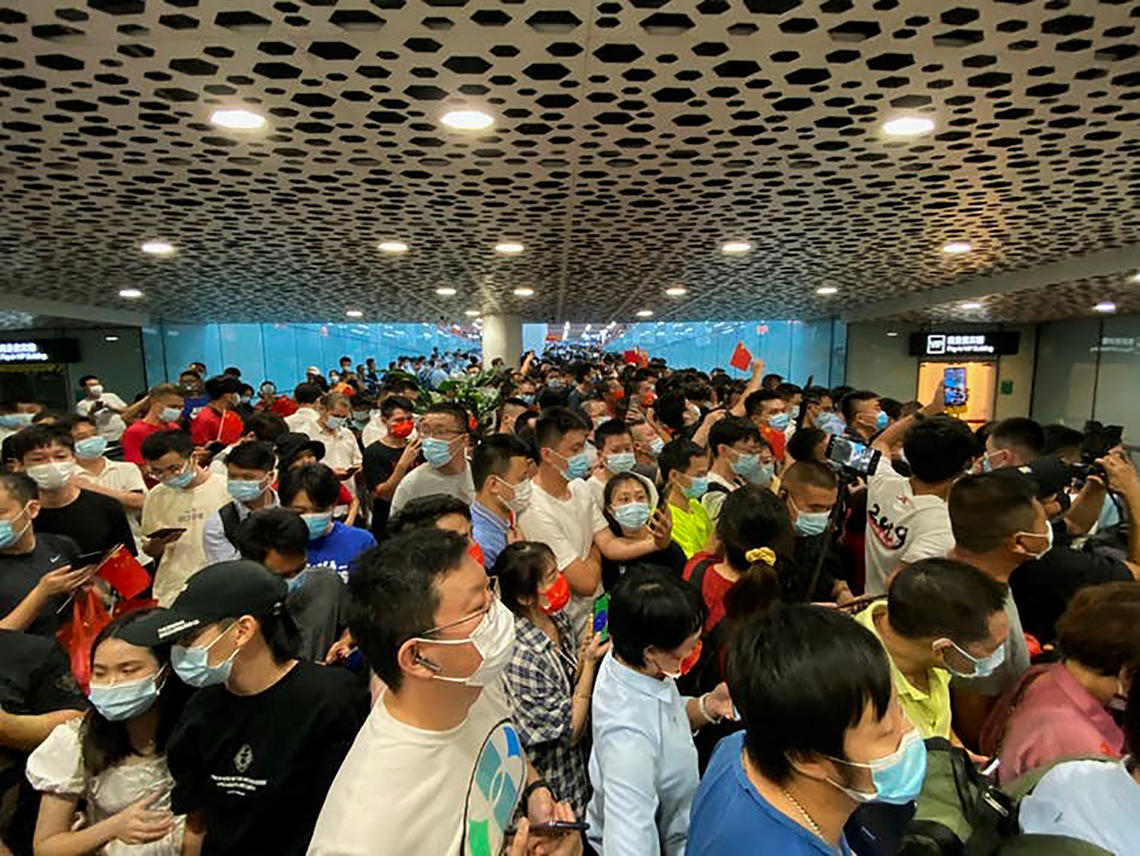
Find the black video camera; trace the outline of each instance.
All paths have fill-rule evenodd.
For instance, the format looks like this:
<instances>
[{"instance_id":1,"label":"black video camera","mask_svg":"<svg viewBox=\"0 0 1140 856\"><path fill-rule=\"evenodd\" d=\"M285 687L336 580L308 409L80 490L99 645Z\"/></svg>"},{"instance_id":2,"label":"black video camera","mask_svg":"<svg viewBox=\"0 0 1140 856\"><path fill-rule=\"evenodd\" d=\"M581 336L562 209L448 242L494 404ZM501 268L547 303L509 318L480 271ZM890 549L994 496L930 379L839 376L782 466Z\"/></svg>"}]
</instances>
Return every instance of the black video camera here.
<instances>
[{"instance_id":1,"label":"black video camera","mask_svg":"<svg viewBox=\"0 0 1140 856\"><path fill-rule=\"evenodd\" d=\"M1107 473L1098 460L1106 456L1113 449L1122 444L1123 425L1104 425L1098 421L1091 420L1085 423L1084 436L1080 449L1081 461L1071 466L1075 483L1083 485L1090 476L1098 476L1107 484Z\"/></svg>"}]
</instances>

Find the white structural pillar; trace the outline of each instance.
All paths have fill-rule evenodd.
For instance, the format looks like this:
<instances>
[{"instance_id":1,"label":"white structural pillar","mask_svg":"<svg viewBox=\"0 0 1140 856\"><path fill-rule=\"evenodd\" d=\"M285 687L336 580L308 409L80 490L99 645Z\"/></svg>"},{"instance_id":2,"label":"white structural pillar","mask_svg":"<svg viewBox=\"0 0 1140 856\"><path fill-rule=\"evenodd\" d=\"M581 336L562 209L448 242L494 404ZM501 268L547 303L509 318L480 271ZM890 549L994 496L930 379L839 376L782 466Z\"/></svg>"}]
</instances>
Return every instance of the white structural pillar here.
<instances>
[{"instance_id":1,"label":"white structural pillar","mask_svg":"<svg viewBox=\"0 0 1140 856\"><path fill-rule=\"evenodd\" d=\"M520 316L512 314L488 314L483 316L482 335L482 346L484 367L489 367L495 358L502 358L506 365L514 367L519 365L522 352L522 325Z\"/></svg>"}]
</instances>

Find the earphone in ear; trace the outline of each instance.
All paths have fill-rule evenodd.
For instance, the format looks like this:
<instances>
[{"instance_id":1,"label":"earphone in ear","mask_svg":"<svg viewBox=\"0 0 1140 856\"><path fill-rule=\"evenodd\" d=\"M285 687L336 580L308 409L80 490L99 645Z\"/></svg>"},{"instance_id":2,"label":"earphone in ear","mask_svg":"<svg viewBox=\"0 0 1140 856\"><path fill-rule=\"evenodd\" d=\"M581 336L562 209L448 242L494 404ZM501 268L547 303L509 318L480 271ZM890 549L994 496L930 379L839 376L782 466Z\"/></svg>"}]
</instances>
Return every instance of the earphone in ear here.
<instances>
[{"instance_id":1,"label":"earphone in ear","mask_svg":"<svg viewBox=\"0 0 1140 856\"><path fill-rule=\"evenodd\" d=\"M437 672L441 670L441 666L417 654L414 659L415 662L424 666L432 671Z\"/></svg>"}]
</instances>

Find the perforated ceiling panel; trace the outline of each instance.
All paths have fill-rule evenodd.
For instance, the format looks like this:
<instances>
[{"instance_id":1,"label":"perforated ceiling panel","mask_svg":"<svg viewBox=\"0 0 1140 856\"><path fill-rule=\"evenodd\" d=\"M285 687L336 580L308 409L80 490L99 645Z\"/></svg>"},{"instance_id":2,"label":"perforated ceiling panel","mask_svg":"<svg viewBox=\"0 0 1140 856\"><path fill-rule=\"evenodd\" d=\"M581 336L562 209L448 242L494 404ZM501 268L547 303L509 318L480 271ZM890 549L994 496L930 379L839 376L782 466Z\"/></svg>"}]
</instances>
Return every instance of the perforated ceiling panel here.
<instances>
[{"instance_id":1,"label":"perforated ceiling panel","mask_svg":"<svg viewBox=\"0 0 1140 856\"><path fill-rule=\"evenodd\" d=\"M806 0L571 2L168 0L11 1L2 11L2 290L66 300L120 306L117 289L137 286L146 296L135 307L175 319L332 320L357 307L367 320L460 318L466 309L515 311L529 320L626 321L645 308L665 318L811 317L993 273L1139 242L1140 80L1136 29L1140 3L1121 0L973 2ZM259 110L269 119L265 132L241 134L209 125L211 111L227 106ZM489 111L497 125L472 137L441 126L441 113L466 106ZM935 119L934 133L902 141L883 136L882 123L903 113ZM158 237L179 248L173 259L144 258L137 246ZM726 239L752 242L750 255L726 258L717 248ZM375 245L386 238L410 244L404 257L384 257ZM497 257L491 247L509 239L527 245L521 257ZM975 251L950 257L938 250L948 240L969 240ZM678 300L662 293L677 284L690 290ZM833 298L814 294L824 284L840 288Z\"/></svg>"}]
</instances>

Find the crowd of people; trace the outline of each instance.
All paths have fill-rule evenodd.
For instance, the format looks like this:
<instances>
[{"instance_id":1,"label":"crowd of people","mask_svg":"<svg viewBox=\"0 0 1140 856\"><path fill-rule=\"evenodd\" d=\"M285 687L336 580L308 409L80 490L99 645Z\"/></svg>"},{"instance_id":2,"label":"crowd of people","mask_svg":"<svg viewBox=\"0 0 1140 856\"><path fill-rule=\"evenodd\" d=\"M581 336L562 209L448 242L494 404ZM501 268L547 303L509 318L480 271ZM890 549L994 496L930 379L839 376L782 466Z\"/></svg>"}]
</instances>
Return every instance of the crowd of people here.
<instances>
[{"instance_id":1,"label":"crowd of people","mask_svg":"<svg viewBox=\"0 0 1140 856\"><path fill-rule=\"evenodd\" d=\"M233 367L211 377L203 363L126 401L88 375L72 412L53 412L33 400L0 404L0 853L71 854L602 854L893 854L931 824L920 796L945 785L947 754L1014 808L987 853L1021 840L1040 853L1140 853L1140 679L1140 481L1124 447L1022 416L974 426L946 413L941 389L930 402L896 402L869 390L797 386L753 363L746 379L593 350L568 359L527 353L517 367L460 352L401 358L384 369L346 357L329 373L312 366L287 395L269 378L254 390ZM497 394L493 418L469 412L448 381L470 373ZM146 590L125 599L103 571L128 555L148 574ZM96 627L76 628L79 600L106 610ZM962 824L945 832L963 847ZM979 813L963 803L967 828Z\"/></svg>"}]
</instances>

